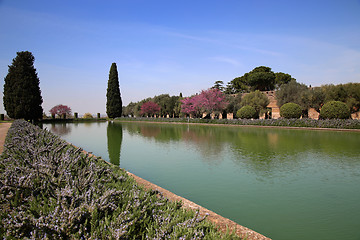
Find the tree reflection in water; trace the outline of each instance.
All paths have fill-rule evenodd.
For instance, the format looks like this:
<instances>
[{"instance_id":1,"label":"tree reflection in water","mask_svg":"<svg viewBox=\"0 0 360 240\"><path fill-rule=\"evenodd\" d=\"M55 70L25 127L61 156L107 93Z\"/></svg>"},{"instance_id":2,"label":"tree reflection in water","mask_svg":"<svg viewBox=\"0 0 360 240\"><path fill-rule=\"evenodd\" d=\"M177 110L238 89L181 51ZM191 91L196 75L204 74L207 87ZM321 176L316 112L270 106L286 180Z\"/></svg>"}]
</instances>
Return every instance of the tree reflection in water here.
<instances>
[{"instance_id":1,"label":"tree reflection in water","mask_svg":"<svg viewBox=\"0 0 360 240\"><path fill-rule=\"evenodd\" d=\"M125 131L132 135L139 135L163 144L171 144L175 142L183 142L190 148L194 149L202 155L202 161L206 161L207 165L217 165L221 163L231 154L231 160L241 168L245 166L248 170L256 172L259 176L268 177L281 173L290 173L302 167L307 158L317 158L333 162L330 164L339 164L334 159L341 155L342 160L342 166L344 166L344 161L350 160L346 163L352 166L360 164L359 162L353 163L353 156L345 156L353 153L344 151L344 149L356 149L357 140L358 134L354 133L343 133L327 131L322 131L300 130L242 127L203 126L197 125L178 125L164 124L130 123L128 124L123 124ZM353 146L343 146L349 144Z\"/></svg>"},{"instance_id":2,"label":"tree reflection in water","mask_svg":"<svg viewBox=\"0 0 360 240\"><path fill-rule=\"evenodd\" d=\"M120 165L120 159L121 149L123 134L122 124L121 123L111 122L109 120L107 127L107 143L109 158L111 163L118 166Z\"/></svg>"},{"instance_id":3,"label":"tree reflection in water","mask_svg":"<svg viewBox=\"0 0 360 240\"><path fill-rule=\"evenodd\" d=\"M67 126L67 123L52 123L51 126L51 130L50 128L51 132L52 132L59 136L64 136L70 133L71 131L71 127Z\"/></svg>"}]
</instances>

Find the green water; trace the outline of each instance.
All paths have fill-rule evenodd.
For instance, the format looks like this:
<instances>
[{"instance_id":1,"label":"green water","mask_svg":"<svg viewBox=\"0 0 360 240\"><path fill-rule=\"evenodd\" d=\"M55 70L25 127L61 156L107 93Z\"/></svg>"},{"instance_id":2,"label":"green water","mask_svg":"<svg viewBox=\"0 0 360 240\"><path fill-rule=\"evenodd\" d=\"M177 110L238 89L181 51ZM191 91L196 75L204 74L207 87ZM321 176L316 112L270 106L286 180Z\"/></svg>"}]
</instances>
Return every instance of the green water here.
<instances>
[{"instance_id":1,"label":"green water","mask_svg":"<svg viewBox=\"0 0 360 240\"><path fill-rule=\"evenodd\" d=\"M360 239L360 132L341 132L218 126L209 126L169 124L131 123L94 123L43 125L48 129L59 135L66 140L91 152L141 177L188 199L238 223L274 239L286 240L307 239L327 240L336 239Z\"/></svg>"}]
</instances>

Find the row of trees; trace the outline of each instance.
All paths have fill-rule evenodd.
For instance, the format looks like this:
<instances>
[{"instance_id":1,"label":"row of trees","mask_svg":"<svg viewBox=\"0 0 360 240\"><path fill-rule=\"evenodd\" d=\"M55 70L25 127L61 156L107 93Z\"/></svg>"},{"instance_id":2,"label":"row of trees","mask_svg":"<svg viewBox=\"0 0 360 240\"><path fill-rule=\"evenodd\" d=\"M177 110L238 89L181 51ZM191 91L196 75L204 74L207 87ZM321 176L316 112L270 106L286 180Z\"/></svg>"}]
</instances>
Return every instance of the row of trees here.
<instances>
[{"instance_id":1,"label":"row of trees","mask_svg":"<svg viewBox=\"0 0 360 240\"><path fill-rule=\"evenodd\" d=\"M286 103L292 102L297 104L301 107L303 116L306 117L308 112L308 108L313 108L320 113L320 110L325 103L332 101L338 101L346 103L351 113L359 111L360 107L360 83L351 83L335 85L324 85L320 87L315 87L311 88L299 83L293 80L288 83L281 86L277 92L276 90L276 97L278 106L280 107Z\"/></svg>"},{"instance_id":2,"label":"row of trees","mask_svg":"<svg viewBox=\"0 0 360 240\"><path fill-rule=\"evenodd\" d=\"M269 103L267 96L258 90L246 94L230 95L226 94L215 88L209 88L211 89L204 90L192 96L183 98L182 96L169 96L168 94L164 94L150 98L145 99L136 103L131 102L128 106L124 107L123 116L152 116L156 115L164 117L168 116L173 117L183 117L191 115L196 118L201 118L204 114L207 116L214 113L216 117L220 114L232 113L235 114L241 107L249 105L255 109L257 116L266 110L266 107Z\"/></svg>"},{"instance_id":3,"label":"row of trees","mask_svg":"<svg viewBox=\"0 0 360 240\"><path fill-rule=\"evenodd\" d=\"M168 94L163 94L156 96L152 98L147 98L135 103L131 102L125 107L123 107L123 116L148 116L159 115L165 117L168 115L172 117L180 117L181 113L181 104L180 100L183 98L181 92L179 96L171 96Z\"/></svg>"},{"instance_id":4,"label":"row of trees","mask_svg":"<svg viewBox=\"0 0 360 240\"><path fill-rule=\"evenodd\" d=\"M124 109L123 116L151 116L155 115L176 117L190 115L196 117L200 117L205 113L213 113L217 115L221 113L234 113L234 116L240 108L246 105L250 105L254 107L257 115L266 112L266 107L269 101L265 95L259 91L278 89L282 85L288 83L292 80L297 81L291 75L281 72L275 73L268 67L260 66L247 73L230 81L225 88L223 81L216 81L214 85L211 89L201 91L201 92L190 97L182 98L182 95L178 96L171 96L168 94L164 94L150 98L145 99L135 103L131 102ZM243 98L240 93L247 93L250 95Z\"/></svg>"},{"instance_id":5,"label":"row of trees","mask_svg":"<svg viewBox=\"0 0 360 240\"><path fill-rule=\"evenodd\" d=\"M254 112L255 117L267 112L266 108L270 101L261 91L276 90L277 105L280 107L287 103L296 103L301 107L302 116L306 117L309 108L313 108L319 112L323 105L330 101L337 101L344 102L352 113L359 111L360 107L360 83L353 83L334 85L328 85L312 88L298 82L290 75L282 72L274 73L269 67L261 66L257 67L240 77L234 78L225 88L222 81L216 81L213 87L192 96L184 98L180 96L172 96L165 94L145 99L136 103L131 102L128 106L123 107L120 91L118 73L116 63L112 63L109 74L107 93L106 112L109 118L114 118L122 116L151 116L155 115L175 117L190 115L197 117L202 117L204 113L208 114L212 113L216 115L230 113L237 113L243 106L250 106L254 109L246 108L247 112ZM18 52L9 68L4 85L4 106L10 118L23 118L27 120L34 120L42 118L43 112L41 105L43 101L41 95L38 76L34 67L34 57L31 52ZM58 105L50 110L51 114L60 116L71 113L71 109L63 105Z\"/></svg>"},{"instance_id":6,"label":"row of trees","mask_svg":"<svg viewBox=\"0 0 360 240\"><path fill-rule=\"evenodd\" d=\"M220 88L215 86L220 82L216 82L214 87L189 97L184 98L179 96L174 96L170 97L167 93L152 98L148 98L136 103L131 103L124 108L124 116L151 116L158 115L164 117L167 115L174 117L185 116L190 115L194 117L202 117L204 113L208 114L212 113L216 115L223 114L223 118L228 113L233 113L235 117L253 116L251 118L257 118L261 115L270 113L270 109L266 109L269 103L269 99L263 92L256 90L248 93L228 94ZM282 83L276 92L277 105L280 107L287 103L293 103L299 105L302 117L307 117L309 108L313 108L320 113L320 110L325 103L332 101L337 101L344 102L348 107L351 114L360 110L360 83L353 83L334 85L326 85L314 88L298 83L295 79L291 79L288 83ZM249 106L252 108L244 108L239 114L239 110L245 106Z\"/></svg>"},{"instance_id":7,"label":"row of trees","mask_svg":"<svg viewBox=\"0 0 360 240\"><path fill-rule=\"evenodd\" d=\"M3 102L5 110L10 118L30 120L37 120L43 118L43 110L42 106L43 100L41 96L40 83L34 64L35 59L32 53L27 51L23 51L21 52L17 52L17 56L13 59L12 63L9 67L7 76L5 78ZM120 117L122 114L122 101L120 93L118 74L116 63L112 63L109 74L108 86L106 95L107 99L106 108L107 115L111 118ZM50 113L54 116L57 115L62 117L71 114L71 109L67 106L60 104L50 109Z\"/></svg>"}]
</instances>

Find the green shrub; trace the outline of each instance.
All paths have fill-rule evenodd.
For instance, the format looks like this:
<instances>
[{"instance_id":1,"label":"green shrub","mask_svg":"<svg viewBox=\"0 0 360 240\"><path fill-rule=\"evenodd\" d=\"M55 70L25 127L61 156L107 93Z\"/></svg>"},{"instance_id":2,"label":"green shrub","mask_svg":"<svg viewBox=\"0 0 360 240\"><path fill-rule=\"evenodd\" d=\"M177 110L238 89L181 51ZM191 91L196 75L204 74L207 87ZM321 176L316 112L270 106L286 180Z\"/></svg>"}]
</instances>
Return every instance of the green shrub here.
<instances>
[{"instance_id":1,"label":"green shrub","mask_svg":"<svg viewBox=\"0 0 360 240\"><path fill-rule=\"evenodd\" d=\"M323 119L346 119L350 118L350 110L348 106L343 102L337 101L329 101L323 105L320 111L320 118Z\"/></svg>"},{"instance_id":2,"label":"green shrub","mask_svg":"<svg viewBox=\"0 0 360 240\"><path fill-rule=\"evenodd\" d=\"M249 105L253 107L256 110L257 114L256 118L258 118L261 111L265 109L270 102L267 96L263 93L258 90L254 91L256 92L251 92L247 94L245 94L241 101L241 106L245 106Z\"/></svg>"},{"instance_id":3,"label":"green shrub","mask_svg":"<svg viewBox=\"0 0 360 240\"><path fill-rule=\"evenodd\" d=\"M245 119L257 118L258 116L258 114L254 107L247 105L248 106L243 106L242 108L237 111L236 115L238 118Z\"/></svg>"},{"instance_id":4,"label":"green shrub","mask_svg":"<svg viewBox=\"0 0 360 240\"><path fill-rule=\"evenodd\" d=\"M83 116L83 118L88 119L92 119L93 117L91 113L85 113Z\"/></svg>"},{"instance_id":5,"label":"green shrub","mask_svg":"<svg viewBox=\"0 0 360 240\"><path fill-rule=\"evenodd\" d=\"M287 103L283 105L282 105L280 109L280 116L284 118L290 119L291 118L300 118L301 114L302 114L302 110L300 106L298 104L294 103Z\"/></svg>"}]
</instances>

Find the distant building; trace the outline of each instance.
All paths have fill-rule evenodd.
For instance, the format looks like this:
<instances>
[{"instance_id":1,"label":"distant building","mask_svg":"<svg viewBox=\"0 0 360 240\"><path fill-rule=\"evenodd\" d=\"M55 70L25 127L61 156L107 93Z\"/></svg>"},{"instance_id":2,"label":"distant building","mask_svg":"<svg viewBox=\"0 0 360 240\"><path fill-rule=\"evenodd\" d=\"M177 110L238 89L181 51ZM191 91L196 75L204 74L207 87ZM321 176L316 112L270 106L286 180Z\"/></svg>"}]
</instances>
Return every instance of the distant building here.
<instances>
[{"instance_id":1,"label":"distant building","mask_svg":"<svg viewBox=\"0 0 360 240\"><path fill-rule=\"evenodd\" d=\"M267 106L267 107L270 111L268 116L265 115L267 114L263 114L262 116L260 116L261 119L268 118L276 119L280 118L280 109L277 105L276 94L275 96L275 91L262 91L268 98L270 102L269 103Z\"/></svg>"}]
</instances>

